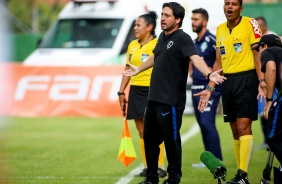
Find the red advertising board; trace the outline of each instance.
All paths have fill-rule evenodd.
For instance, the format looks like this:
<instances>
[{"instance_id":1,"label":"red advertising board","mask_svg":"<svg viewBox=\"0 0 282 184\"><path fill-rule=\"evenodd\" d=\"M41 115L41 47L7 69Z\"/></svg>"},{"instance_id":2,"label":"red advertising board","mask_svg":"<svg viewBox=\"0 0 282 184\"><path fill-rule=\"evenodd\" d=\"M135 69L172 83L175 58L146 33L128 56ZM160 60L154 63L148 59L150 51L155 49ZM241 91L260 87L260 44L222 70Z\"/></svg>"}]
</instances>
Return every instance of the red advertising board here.
<instances>
[{"instance_id":1,"label":"red advertising board","mask_svg":"<svg viewBox=\"0 0 282 184\"><path fill-rule=\"evenodd\" d=\"M119 105L118 100L117 92L119 88L122 76L121 73L125 67L121 66L77 67L49 67L27 66L20 64L8 64L0 64L0 79L1 83L0 92L0 116L26 116L30 117L35 116L87 116L91 117L110 116L118 116L122 115Z\"/></svg>"}]
</instances>

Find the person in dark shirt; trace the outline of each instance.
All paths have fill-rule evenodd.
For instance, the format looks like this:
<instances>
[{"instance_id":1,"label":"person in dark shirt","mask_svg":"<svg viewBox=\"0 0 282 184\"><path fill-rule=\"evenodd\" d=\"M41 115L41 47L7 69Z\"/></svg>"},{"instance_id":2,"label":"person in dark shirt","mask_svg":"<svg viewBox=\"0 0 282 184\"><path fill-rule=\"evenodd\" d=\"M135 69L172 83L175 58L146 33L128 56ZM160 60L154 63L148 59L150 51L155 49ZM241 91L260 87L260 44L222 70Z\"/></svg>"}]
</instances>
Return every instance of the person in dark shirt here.
<instances>
[{"instance_id":1,"label":"person in dark shirt","mask_svg":"<svg viewBox=\"0 0 282 184\"><path fill-rule=\"evenodd\" d=\"M143 64L137 67L130 64L131 69L124 71L122 74L126 76L131 76L153 67L149 91L148 104L145 111L144 128L144 136L145 152L147 163L147 171L146 179L139 184L155 184L159 183L158 170L159 145L164 141L168 164L167 170L168 174L168 179L164 181L164 184L179 184L182 176L181 166L182 164L182 153L180 131L182 121L182 117L186 101L186 89L189 61L193 62L194 66L210 80L218 84L226 78L218 74L221 70L212 73L205 62L198 54L190 36L180 29L185 15L185 11L183 7L176 2L163 3L161 18L161 27L163 31L159 36L158 41L151 57Z\"/></svg>"},{"instance_id":2,"label":"person in dark shirt","mask_svg":"<svg viewBox=\"0 0 282 184\"><path fill-rule=\"evenodd\" d=\"M260 59L262 64L261 67L261 71L265 73L266 91L266 99L265 97L266 104L264 108L264 113L263 111L264 117L268 120L267 131L267 142L271 150L274 154L280 163L282 165L282 43L279 37L273 34L264 35L261 39L259 43L254 49L258 51L260 55ZM280 164L278 176L274 176L274 183L280 183L282 180L282 168ZM276 87L279 92L275 100L272 97Z\"/></svg>"},{"instance_id":3,"label":"person in dark shirt","mask_svg":"<svg viewBox=\"0 0 282 184\"><path fill-rule=\"evenodd\" d=\"M151 69L138 75L130 77L123 76L118 94L121 109L128 120L134 119L135 124L139 134L140 140L139 139L142 159L144 165L144 169L138 174L134 176L138 177L145 177L146 175L147 165L145 156L145 152L143 136L144 124L144 114L148 99L148 94L150 82L150 78L152 70ZM130 63L136 65L141 65L149 56L153 54L153 50L157 42L155 32L157 16L156 12L150 10L148 13L140 15L136 20L134 28L134 32L137 39L131 41L128 47L126 55L126 63L125 70L130 68L127 63ZM158 174L159 172L159 177L164 178L167 174L165 170L165 158L164 145L163 142L160 146L159 165ZM130 82L130 88L128 97L128 101L124 91ZM126 111L126 103L128 103L127 113Z\"/></svg>"},{"instance_id":4,"label":"person in dark shirt","mask_svg":"<svg viewBox=\"0 0 282 184\"><path fill-rule=\"evenodd\" d=\"M264 139L262 143L256 147L259 149L264 148L266 148L267 151L268 149L268 144L266 143L267 131L267 120L264 118L263 113L264 105L265 105L264 101L258 100L258 109L259 117L261 125L263 135ZM261 16L259 16L255 18L261 30L263 36L264 35L269 34L273 34L278 35L272 31L268 29L268 25L266 20L265 17ZM276 93L275 94L274 92L273 97L275 97Z\"/></svg>"}]
</instances>

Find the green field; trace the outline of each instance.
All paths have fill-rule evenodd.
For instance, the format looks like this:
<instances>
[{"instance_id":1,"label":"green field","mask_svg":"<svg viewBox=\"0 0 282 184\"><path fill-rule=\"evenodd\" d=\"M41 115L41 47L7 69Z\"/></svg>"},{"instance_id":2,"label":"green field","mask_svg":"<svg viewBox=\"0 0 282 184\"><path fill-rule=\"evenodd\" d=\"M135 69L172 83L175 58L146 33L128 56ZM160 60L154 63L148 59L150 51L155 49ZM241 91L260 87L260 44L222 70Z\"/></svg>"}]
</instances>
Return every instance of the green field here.
<instances>
[{"instance_id":1,"label":"green field","mask_svg":"<svg viewBox=\"0 0 282 184\"><path fill-rule=\"evenodd\" d=\"M122 133L123 123L122 118L71 118L2 118L0 126L0 183L4 184L111 184L119 183L120 184L136 184L142 180L142 178L130 178L130 173L140 167L141 161L138 134L133 121L129 121L129 126L137 155L137 159L127 168L117 160L117 156ZM199 156L204 151L200 134L200 132L183 143L183 171L182 184L216 184L217 182L207 168L193 169L190 164L200 162ZM236 168L233 151L233 143L229 124L225 124L221 115L217 116L217 126L220 133L221 142L224 160L223 162L228 171L227 180L233 178ZM264 150L260 150L254 149L253 156L249 169L249 179L252 184L258 183L262 177L262 172L265 166L268 152ZM183 135L194 125L195 121L194 116L184 116L181 132ZM255 139L255 149L262 141L262 135L259 122L253 123L253 131ZM273 165L278 166L276 158Z\"/></svg>"}]
</instances>

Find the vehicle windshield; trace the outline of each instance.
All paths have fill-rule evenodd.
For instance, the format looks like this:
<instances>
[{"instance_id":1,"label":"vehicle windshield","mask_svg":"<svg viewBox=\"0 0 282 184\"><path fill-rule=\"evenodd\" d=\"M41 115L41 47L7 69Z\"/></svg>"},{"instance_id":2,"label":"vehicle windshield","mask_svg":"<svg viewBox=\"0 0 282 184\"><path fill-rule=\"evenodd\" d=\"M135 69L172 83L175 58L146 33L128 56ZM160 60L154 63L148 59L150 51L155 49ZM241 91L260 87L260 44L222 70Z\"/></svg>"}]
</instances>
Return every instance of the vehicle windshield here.
<instances>
[{"instance_id":1,"label":"vehicle windshield","mask_svg":"<svg viewBox=\"0 0 282 184\"><path fill-rule=\"evenodd\" d=\"M62 20L59 20L51 32L43 41L40 46L42 48L112 48L115 40L120 30L121 24L122 26L123 19L66 19Z\"/></svg>"}]
</instances>

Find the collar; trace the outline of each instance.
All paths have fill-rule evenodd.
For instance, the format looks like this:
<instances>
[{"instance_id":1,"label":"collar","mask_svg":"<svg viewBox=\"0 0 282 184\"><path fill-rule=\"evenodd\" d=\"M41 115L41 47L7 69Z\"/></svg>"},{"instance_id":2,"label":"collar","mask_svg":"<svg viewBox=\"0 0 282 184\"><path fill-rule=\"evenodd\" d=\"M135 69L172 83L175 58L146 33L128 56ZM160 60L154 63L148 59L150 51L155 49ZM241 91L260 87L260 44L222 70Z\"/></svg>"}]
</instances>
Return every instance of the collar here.
<instances>
[{"instance_id":1,"label":"collar","mask_svg":"<svg viewBox=\"0 0 282 184\"><path fill-rule=\"evenodd\" d=\"M240 19L238 23L231 29L228 27L228 22L226 22L226 25L230 32L231 33L234 28L238 25L239 25L241 21L243 18L244 17L240 16Z\"/></svg>"},{"instance_id":2,"label":"collar","mask_svg":"<svg viewBox=\"0 0 282 184\"><path fill-rule=\"evenodd\" d=\"M184 32L183 31L182 29L177 29L179 30L176 30L169 34L167 36L163 30L163 39L164 41L171 38L172 36L180 32Z\"/></svg>"},{"instance_id":3,"label":"collar","mask_svg":"<svg viewBox=\"0 0 282 184\"><path fill-rule=\"evenodd\" d=\"M197 37L195 40L196 43L200 43L204 41L205 41L205 37L209 35L210 35L210 34L209 30L206 30L206 31L201 39L200 38L199 42Z\"/></svg>"}]
</instances>

